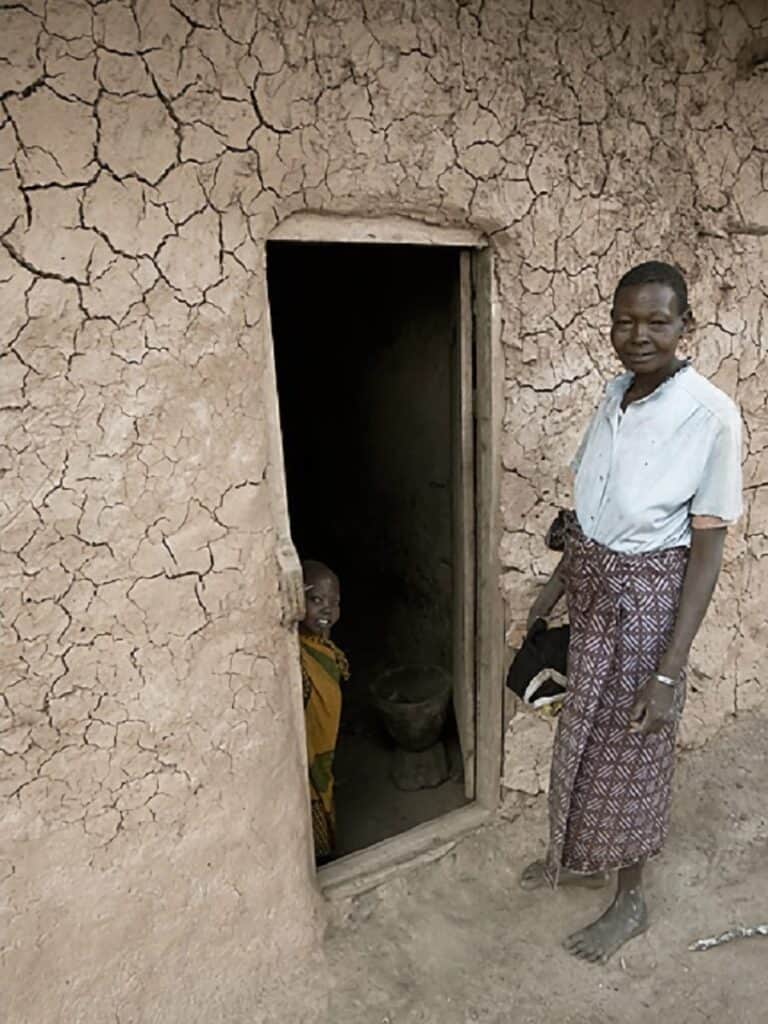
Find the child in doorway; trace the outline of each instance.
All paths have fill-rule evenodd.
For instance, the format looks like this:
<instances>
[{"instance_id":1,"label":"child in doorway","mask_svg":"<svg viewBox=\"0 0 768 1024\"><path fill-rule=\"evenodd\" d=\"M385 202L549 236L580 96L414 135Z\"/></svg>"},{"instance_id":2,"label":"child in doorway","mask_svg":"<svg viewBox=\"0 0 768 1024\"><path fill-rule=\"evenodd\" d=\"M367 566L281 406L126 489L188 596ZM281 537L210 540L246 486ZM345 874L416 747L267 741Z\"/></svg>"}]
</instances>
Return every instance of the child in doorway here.
<instances>
[{"instance_id":1,"label":"child in doorway","mask_svg":"<svg viewBox=\"0 0 768 1024\"><path fill-rule=\"evenodd\" d=\"M325 564L314 561L304 561L303 569L306 610L299 633L313 833L316 861L319 865L333 858L335 846L335 820L333 764L341 714L342 698L341 682L350 676L346 657L330 638L331 631L338 621L340 612L340 590L338 578Z\"/></svg>"}]
</instances>

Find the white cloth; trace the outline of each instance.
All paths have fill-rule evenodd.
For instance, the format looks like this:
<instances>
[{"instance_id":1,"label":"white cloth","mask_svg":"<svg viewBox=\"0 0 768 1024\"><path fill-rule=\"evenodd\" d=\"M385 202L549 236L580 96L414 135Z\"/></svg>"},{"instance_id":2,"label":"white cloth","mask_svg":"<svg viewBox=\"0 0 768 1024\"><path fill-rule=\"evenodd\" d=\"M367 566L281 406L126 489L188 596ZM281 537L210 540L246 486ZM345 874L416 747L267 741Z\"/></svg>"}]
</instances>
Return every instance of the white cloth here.
<instances>
[{"instance_id":1,"label":"white cloth","mask_svg":"<svg viewBox=\"0 0 768 1024\"><path fill-rule=\"evenodd\" d=\"M608 383L603 399L590 424L572 466L575 472L575 509L582 529L588 537L611 549L625 553L640 553L691 544L691 516L713 516L730 523L738 519L742 511L741 420L737 406L721 391L689 365L679 371L647 397L632 403L622 412L620 403L634 376L628 372Z\"/></svg>"}]
</instances>

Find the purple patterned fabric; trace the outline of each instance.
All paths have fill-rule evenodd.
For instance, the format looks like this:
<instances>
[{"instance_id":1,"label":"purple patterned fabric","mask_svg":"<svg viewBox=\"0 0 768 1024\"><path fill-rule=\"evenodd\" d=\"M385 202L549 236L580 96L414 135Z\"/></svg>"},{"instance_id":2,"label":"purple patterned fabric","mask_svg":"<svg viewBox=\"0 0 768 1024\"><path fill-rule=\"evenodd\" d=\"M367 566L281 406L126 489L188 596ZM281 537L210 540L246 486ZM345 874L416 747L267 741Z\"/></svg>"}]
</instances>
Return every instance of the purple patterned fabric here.
<instances>
[{"instance_id":1,"label":"purple patterned fabric","mask_svg":"<svg viewBox=\"0 0 768 1024\"><path fill-rule=\"evenodd\" d=\"M688 557L687 547L631 555L614 552L588 539L576 524L568 532L565 559L568 604L571 633L568 666L568 690L558 722L552 760L549 798L550 836L546 873L555 885L561 866L583 874L628 866L660 851L667 833L677 728L685 697L684 684L678 687L675 719L656 734L642 736L628 731L630 713L639 688L657 668L673 629Z\"/></svg>"}]
</instances>

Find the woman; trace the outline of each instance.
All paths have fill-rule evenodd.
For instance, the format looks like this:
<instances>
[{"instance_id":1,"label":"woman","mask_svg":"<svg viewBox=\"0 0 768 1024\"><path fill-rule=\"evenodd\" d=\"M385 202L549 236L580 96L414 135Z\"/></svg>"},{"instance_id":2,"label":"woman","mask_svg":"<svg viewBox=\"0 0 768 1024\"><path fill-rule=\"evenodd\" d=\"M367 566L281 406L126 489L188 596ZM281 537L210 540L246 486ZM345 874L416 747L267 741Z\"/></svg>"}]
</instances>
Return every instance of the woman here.
<instances>
[{"instance_id":1,"label":"woman","mask_svg":"<svg viewBox=\"0 0 768 1024\"><path fill-rule=\"evenodd\" d=\"M741 514L741 427L739 413L732 401L676 354L679 343L691 325L686 282L676 267L649 261L624 274L613 297L611 341L627 373L610 382L574 461L576 520L568 532L564 557L533 605L530 618L547 617L566 591L571 631L568 670L569 690L559 719L552 760L550 790L550 840L547 860L527 866L520 883L532 889L544 881L604 885L610 871L618 871L616 896L600 919L565 939L566 950L583 959L604 962L626 942L647 929L648 917L641 880L645 859L659 852L666 838L677 726L685 698L684 670L689 651L710 602L721 567L726 528Z\"/></svg>"}]
</instances>

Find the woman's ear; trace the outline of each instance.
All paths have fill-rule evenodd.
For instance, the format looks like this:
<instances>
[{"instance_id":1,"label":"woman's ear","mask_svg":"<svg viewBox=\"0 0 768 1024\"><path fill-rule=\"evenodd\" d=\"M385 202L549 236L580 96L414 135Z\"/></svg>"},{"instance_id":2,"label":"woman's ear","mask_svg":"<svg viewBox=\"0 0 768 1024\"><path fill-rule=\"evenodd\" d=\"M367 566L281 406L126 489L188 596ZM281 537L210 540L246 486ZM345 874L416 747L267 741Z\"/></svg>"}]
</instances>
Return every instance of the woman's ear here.
<instances>
[{"instance_id":1,"label":"woman's ear","mask_svg":"<svg viewBox=\"0 0 768 1024\"><path fill-rule=\"evenodd\" d=\"M682 316L683 326L679 339L677 347L678 354L685 359L691 359L691 350L694 340L695 324L695 320L692 312L689 307Z\"/></svg>"}]
</instances>

